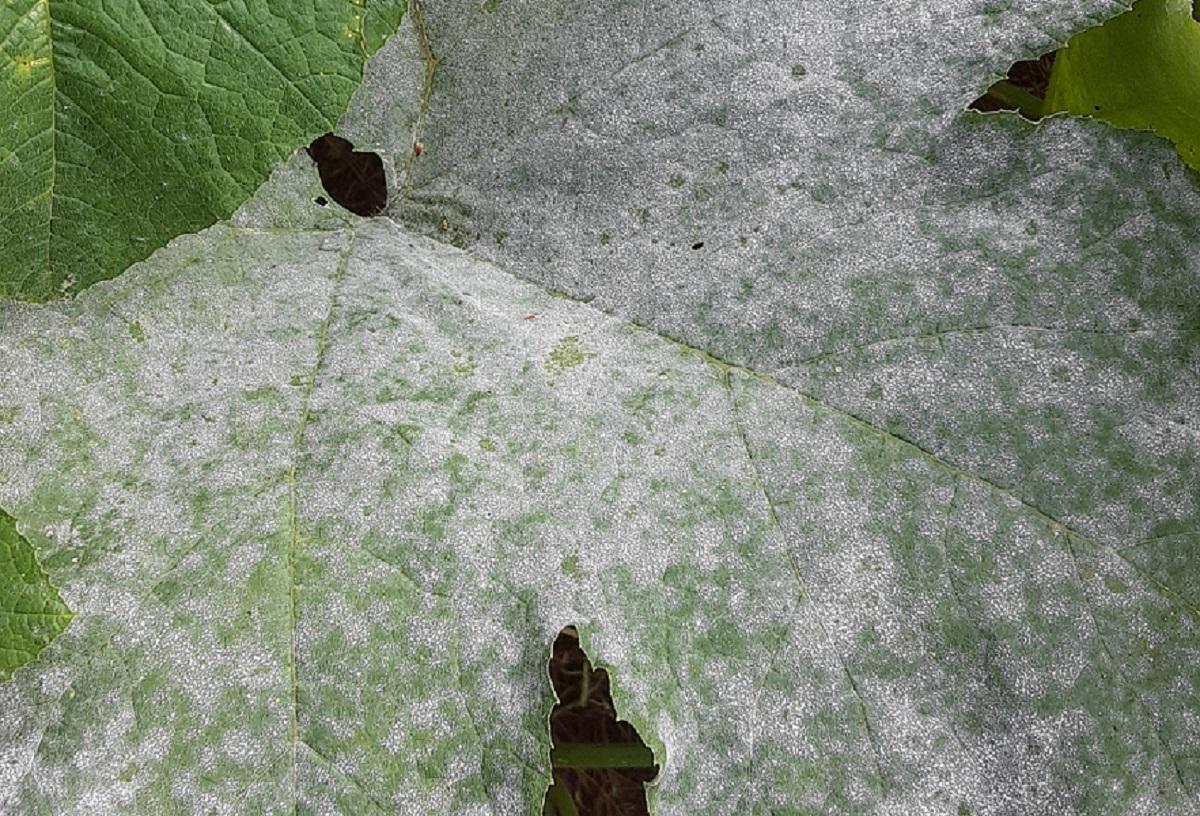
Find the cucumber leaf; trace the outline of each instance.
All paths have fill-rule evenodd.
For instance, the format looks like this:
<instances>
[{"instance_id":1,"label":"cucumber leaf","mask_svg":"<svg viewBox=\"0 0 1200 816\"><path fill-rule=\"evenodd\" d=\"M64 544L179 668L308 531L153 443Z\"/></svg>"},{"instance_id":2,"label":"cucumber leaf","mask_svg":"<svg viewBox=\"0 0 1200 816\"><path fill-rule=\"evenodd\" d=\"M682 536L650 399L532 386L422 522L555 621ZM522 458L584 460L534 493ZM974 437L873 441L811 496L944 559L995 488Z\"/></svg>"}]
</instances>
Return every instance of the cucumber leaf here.
<instances>
[{"instance_id":1,"label":"cucumber leaf","mask_svg":"<svg viewBox=\"0 0 1200 816\"><path fill-rule=\"evenodd\" d=\"M1041 53L1125 7L1063 0L846 6L754 0L735 9L672 1L663 5L441 1L419 5L373 62L338 131L380 153L395 185L386 217L362 219L314 202L322 193L310 159L296 154L226 223L178 239L123 274L64 302L0 305L0 405L19 406L0 436L0 497L75 617L62 635L0 688L0 811L23 813L539 813L551 778L549 646L563 625L576 624L588 657L609 671L615 708L647 742L662 770L647 794L653 814L1191 814L1200 784L1200 573L1194 557L1200 526L1200 184L1158 137L1067 116L1033 123L963 111L977 89L1018 56Z\"/></svg>"},{"instance_id":2,"label":"cucumber leaf","mask_svg":"<svg viewBox=\"0 0 1200 816\"><path fill-rule=\"evenodd\" d=\"M75 292L117 274L175 237L226 219L297 146L328 130L341 114L361 78L362 64L396 28L404 8L404 0L258 0L179 3L171 0L107 3L90 0L12 0L0 5L0 279L0 297L37 301Z\"/></svg>"},{"instance_id":3,"label":"cucumber leaf","mask_svg":"<svg viewBox=\"0 0 1200 816\"><path fill-rule=\"evenodd\" d=\"M0 510L0 682L7 679L13 671L36 657L69 623L71 615L35 560L33 550L17 530L15 520Z\"/></svg>"},{"instance_id":4,"label":"cucumber leaf","mask_svg":"<svg viewBox=\"0 0 1200 816\"><path fill-rule=\"evenodd\" d=\"M1192 0L1140 0L1132 10L1073 38L1057 55L1046 99L1046 112L1061 111L1095 117L1119 127L1153 131L1171 140L1191 167L1200 169L1200 57L1200 23L1193 18Z\"/></svg>"}]
</instances>

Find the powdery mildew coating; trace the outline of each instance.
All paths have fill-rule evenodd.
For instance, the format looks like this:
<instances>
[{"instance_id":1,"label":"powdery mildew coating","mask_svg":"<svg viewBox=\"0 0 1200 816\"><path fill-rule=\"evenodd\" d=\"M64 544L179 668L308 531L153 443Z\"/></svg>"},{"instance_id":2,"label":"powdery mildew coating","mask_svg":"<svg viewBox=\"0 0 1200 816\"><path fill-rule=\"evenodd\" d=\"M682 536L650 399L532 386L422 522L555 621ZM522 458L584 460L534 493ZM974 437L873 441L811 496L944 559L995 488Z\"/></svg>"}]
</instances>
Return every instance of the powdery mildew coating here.
<instances>
[{"instance_id":1,"label":"powdery mildew coating","mask_svg":"<svg viewBox=\"0 0 1200 816\"><path fill-rule=\"evenodd\" d=\"M175 243L164 257L53 311L9 306L5 399L25 400L4 444L25 458L3 489L79 621L3 692L8 807L144 812L181 804L188 812L289 811L294 800L317 812L429 811L451 802L455 812L516 812L535 806L547 778L545 644L563 622L579 622L597 658L615 668L619 703L666 761L655 799L657 811L738 812L760 803L876 813L1080 808L1131 778L1124 813L1185 803L1186 764L1171 758L1193 726L1186 664L1161 657L1195 651L1188 601L1162 591L1108 546L1050 521L1013 495L815 399L523 283L463 254L381 223L339 232L265 232L227 226Z\"/></svg>"},{"instance_id":2,"label":"powdery mildew coating","mask_svg":"<svg viewBox=\"0 0 1200 816\"><path fill-rule=\"evenodd\" d=\"M856 28L862 8L752 6L688 29L693 6L637 14L638 25L615 25L602 7L505 7L494 15L449 4L425 8L426 32L442 60L429 99L424 153L396 213L409 222L466 203L449 237L481 235L469 255L386 223L344 225L315 207L301 161L281 171L232 225L178 241L147 263L63 306L0 310L0 402L21 408L0 431L0 494L78 619L41 657L0 688L0 811L49 812L483 813L536 812L547 779L548 645L560 625L578 623L590 655L613 668L615 701L665 763L651 801L656 814L1190 814L1198 802L1197 608L1195 370L1186 306L1195 302L1196 189L1173 155L1142 137L1069 121L1038 129L954 113L1030 36L1022 20L1085 20L1058 3L1012 10L985 36L977 12L885 7ZM412 83L420 53L402 31L348 121L412 122ZM571 101L561 85L629 52L644 55L576 108L538 118L529 107ZM741 147L706 195L689 178L733 132ZM674 118L715 106L722 69L740 91L720 94L727 118L681 128ZM917 103L895 107L876 85L892 75ZM609 226L631 207L651 214L633 232ZM526 152L497 154L493 141L513 144L518 122ZM513 76L494 68L504 48L516 49ZM936 44L951 56L936 67L917 56ZM509 271L583 299L553 297ZM393 166L412 149L400 131Z\"/></svg>"}]
</instances>

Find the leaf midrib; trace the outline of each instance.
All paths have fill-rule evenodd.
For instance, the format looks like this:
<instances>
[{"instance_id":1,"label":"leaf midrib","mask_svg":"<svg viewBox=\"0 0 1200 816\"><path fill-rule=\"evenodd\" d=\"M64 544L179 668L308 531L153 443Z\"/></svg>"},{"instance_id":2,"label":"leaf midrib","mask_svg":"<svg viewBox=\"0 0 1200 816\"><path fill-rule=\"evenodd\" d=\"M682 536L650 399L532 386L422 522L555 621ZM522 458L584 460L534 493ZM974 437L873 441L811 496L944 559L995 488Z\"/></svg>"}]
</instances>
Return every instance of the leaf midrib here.
<instances>
[{"instance_id":1,"label":"leaf midrib","mask_svg":"<svg viewBox=\"0 0 1200 816\"><path fill-rule=\"evenodd\" d=\"M55 214L55 206L59 142L58 115L58 85L55 58L53 19L51 11L51 0L38 0L45 8L45 33L47 45L51 91L50 96L50 127L51 131L50 166L50 181L47 192L48 198L48 209L46 221L46 260L45 269L49 271L53 270L53 226Z\"/></svg>"},{"instance_id":2,"label":"leaf midrib","mask_svg":"<svg viewBox=\"0 0 1200 816\"><path fill-rule=\"evenodd\" d=\"M298 660L297 635L298 608L297 559L300 543L297 476L297 468L311 414L311 402L319 375L324 365L330 341L329 328L333 320L354 245L355 232L353 228L345 232L346 246L340 254L332 282L327 309L316 331L316 350L314 363L308 375L303 394L300 416L293 434L292 459L286 474L288 493L287 589L288 619L288 658L289 734L290 768L289 773L293 812L297 811L299 803L298 778L298 751L302 741L299 725Z\"/></svg>"}]
</instances>

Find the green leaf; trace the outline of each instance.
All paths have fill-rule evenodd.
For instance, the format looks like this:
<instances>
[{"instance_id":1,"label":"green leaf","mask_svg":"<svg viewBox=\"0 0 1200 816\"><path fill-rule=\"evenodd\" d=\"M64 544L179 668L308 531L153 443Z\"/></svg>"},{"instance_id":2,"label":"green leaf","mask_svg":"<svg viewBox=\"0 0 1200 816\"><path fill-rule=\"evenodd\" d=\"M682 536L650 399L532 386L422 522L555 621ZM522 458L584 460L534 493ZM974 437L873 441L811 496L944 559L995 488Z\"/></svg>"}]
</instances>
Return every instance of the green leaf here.
<instances>
[{"instance_id":1,"label":"green leaf","mask_svg":"<svg viewBox=\"0 0 1200 816\"><path fill-rule=\"evenodd\" d=\"M647 790L653 814L1071 814L1191 816L1200 784L1200 568L1193 554L1200 543L1200 184L1161 138L1073 116L1027 121L963 112L974 91L1018 55L1043 52L1122 7L1065 0L847 6L749 1L733 10L671 0L667 5L442 1L411 15L372 65L338 132L401 168L388 217L362 220L312 202L321 191L308 158L295 156L228 222L176 240L121 276L63 302L0 305L0 405L20 406L0 429L0 503L25 525L52 584L71 587L75 620L54 646L0 687L0 809L17 813L539 813L550 781L548 646L564 624L576 624L588 657L609 670L615 707L651 747L661 775Z\"/></svg>"},{"instance_id":2,"label":"green leaf","mask_svg":"<svg viewBox=\"0 0 1200 816\"><path fill-rule=\"evenodd\" d=\"M1171 140L1191 167L1200 169L1200 102L1196 90L1200 85L1200 24L1193 17L1193 0L1139 0L1131 11L1072 38L1056 58L1046 101L1046 111L1064 111L1099 118L1117 127L1150 130Z\"/></svg>"},{"instance_id":3,"label":"green leaf","mask_svg":"<svg viewBox=\"0 0 1200 816\"><path fill-rule=\"evenodd\" d=\"M9 678L13 671L31 661L56 637L65 629L72 616L40 568L29 544L17 531L15 520L0 509L0 682Z\"/></svg>"},{"instance_id":4,"label":"green leaf","mask_svg":"<svg viewBox=\"0 0 1200 816\"><path fill-rule=\"evenodd\" d=\"M40 300L79 290L117 274L179 234L192 232L229 216L265 178L270 168L334 124L360 80L362 64L397 27L405 0L259 0L181 3L161 1L102 3L96 0L12 0L0 6L0 187L0 297Z\"/></svg>"}]
</instances>

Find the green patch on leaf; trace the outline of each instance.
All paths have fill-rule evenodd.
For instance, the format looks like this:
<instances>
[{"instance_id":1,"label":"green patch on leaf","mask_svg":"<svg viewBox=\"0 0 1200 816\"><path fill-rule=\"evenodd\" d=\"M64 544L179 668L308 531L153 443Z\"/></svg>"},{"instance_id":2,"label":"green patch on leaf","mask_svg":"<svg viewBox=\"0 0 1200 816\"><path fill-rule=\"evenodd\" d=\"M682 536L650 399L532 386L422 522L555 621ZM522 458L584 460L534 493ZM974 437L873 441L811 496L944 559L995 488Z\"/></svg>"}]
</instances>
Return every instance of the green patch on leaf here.
<instances>
[{"instance_id":1,"label":"green patch on leaf","mask_svg":"<svg viewBox=\"0 0 1200 816\"><path fill-rule=\"evenodd\" d=\"M586 358L590 355L584 351L577 336L568 336L561 339L548 356L544 365L546 371L552 374L560 374L585 362Z\"/></svg>"}]
</instances>

